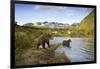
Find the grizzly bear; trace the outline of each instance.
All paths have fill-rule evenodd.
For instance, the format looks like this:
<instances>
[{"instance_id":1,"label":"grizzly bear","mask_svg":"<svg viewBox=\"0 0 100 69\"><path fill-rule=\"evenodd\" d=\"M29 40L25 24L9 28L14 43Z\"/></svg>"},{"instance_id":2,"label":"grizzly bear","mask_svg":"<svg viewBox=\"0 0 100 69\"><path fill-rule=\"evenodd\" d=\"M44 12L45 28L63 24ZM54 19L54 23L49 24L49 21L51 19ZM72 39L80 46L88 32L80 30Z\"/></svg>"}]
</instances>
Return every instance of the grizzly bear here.
<instances>
[{"instance_id":1,"label":"grizzly bear","mask_svg":"<svg viewBox=\"0 0 100 69\"><path fill-rule=\"evenodd\" d=\"M50 42L49 41L52 37L50 33L45 33L41 35L37 38L37 45L36 45L38 49L41 44L43 48L45 48L45 44L49 45L47 46L50 47Z\"/></svg>"},{"instance_id":2,"label":"grizzly bear","mask_svg":"<svg viewBox=\"0 0 100 69\"><path fill-rule=\"evenodd\" d=\"M69 40L64 40L62 44L64 45L62 46L66 46L70 48L71 48L70 43L71 41L72 43L71 39L67 39Z\"/></svg>"}]
</instances>

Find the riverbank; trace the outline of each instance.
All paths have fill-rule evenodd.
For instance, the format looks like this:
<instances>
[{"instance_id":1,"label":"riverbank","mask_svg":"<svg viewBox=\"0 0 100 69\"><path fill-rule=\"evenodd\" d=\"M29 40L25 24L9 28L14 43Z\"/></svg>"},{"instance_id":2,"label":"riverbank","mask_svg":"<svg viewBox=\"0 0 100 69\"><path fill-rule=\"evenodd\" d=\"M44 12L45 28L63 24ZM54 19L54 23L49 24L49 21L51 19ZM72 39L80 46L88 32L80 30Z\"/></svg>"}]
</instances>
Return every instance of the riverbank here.
<instances>
[{"instance_id":1,"label":"riverbank","mask_svg":"<svg viewBox=\"0 0 100 69\"><path fill-rule=\"evenodd\" d=\"M51 44L55 44L62 43L63 40L71 39L72 42L70 44L71 48L65 47L64 47L61 45L58 49L57 47L56 52L60 52L65 54L69 59L71 62L83 62L90 61L94 61L95 57L94 58L95 53L93 52L95 52L94 48L95 50L94 42L94 38L75 38L77 37L74 38L70 37L72 38L64 37L55 37L52 41L51 39Z\"/></svg>"},{"instance_id":2,"label":"riverbank","mask_svg":"<svg viewBox=\"0 0 100 69\"><path fill-rule=\"evenodd\" d=\"M16 59L17 61L16 60L16 65L31 65L44 64L48 64L61 63L70 63L70 60L62 53L55 53L55 50L60 46L58 45L51 45L51 47L49 48L44 49L42 48L38 49L34 48L29 48L31 49L25 50L25 52L18 58L21 58L21 60Z\"/></svg>"}]
</instances>

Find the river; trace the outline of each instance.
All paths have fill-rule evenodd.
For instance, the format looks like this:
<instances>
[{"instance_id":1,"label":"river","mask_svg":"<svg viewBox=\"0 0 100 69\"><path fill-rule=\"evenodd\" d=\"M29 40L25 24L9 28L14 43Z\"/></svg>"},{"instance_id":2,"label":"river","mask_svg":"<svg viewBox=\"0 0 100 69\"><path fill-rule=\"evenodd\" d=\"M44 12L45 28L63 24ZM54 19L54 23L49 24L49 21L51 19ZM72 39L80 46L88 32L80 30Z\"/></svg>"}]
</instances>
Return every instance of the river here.
<instances>
[{"instance_id":1,"label":"river","mask_svg":"<svg viewBox=\"0 0 100 69\"><path fill-rule=\"evenodd\" d=\"M61 45L54 51L56 52L63 53L69 58L71 62L81 62L90 61L94 61L94 39L92 38L85 38L71 37L54 37L53 40L50 40L50 44L56 44L60 43ZM70 44L71 48L66 47L62 46L63 39L64 40L68 40L66 39L71 39L72 42Z\"/></svg>"}]
</instances>

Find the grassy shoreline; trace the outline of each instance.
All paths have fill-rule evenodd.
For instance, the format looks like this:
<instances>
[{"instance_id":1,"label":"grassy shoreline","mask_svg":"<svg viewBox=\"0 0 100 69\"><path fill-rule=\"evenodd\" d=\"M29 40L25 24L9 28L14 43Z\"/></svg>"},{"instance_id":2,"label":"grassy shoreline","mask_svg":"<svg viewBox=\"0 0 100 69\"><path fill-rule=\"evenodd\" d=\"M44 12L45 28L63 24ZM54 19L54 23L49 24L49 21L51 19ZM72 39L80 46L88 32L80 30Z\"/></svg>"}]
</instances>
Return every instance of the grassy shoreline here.
<instances>
[{"instance_id":1,"label":"grassy shoreline","mask_svg":"<svg viewBox=\"0 0 100 69\"><path fill-rule=\"evenodd\" d=\"M16 60L16 65L31 65L44 64L49 64L62 63L70 63L70 60L62 53L55 53L55 50L60 46L56 45L51 45L51 47L44 49L42 48L38 49L34 48L30 48L26 50L25 51L21 56L18 57L22 59L19 59L19 61L16 57L17 62Z\"/></svg>"}]
</instances>

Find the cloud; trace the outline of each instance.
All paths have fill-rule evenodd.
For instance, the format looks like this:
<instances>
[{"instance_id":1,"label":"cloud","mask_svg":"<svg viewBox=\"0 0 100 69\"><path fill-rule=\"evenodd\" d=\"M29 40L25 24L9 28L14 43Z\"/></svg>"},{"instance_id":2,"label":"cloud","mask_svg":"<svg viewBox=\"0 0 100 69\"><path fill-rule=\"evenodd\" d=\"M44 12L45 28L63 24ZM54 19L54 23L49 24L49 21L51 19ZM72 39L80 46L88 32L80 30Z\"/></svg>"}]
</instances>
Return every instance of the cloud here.
<instances>
[{"instance_id":1,"label":"cloud","mask_svg":"<svg viewBox=\"0 0 100 69\"><path fill-rule=\"evenodd\" d=\"M66 9L66 7L56 6L52 6L46 5L48 6L44 5L34 5L34 9L39 10L37 9L48 10L60 10L58 11Z\"/></svg>"},{"instance_id":2,"label":"cloud","mask_svg":"<svg viewBox=\"0 0 100 69\"><path fill-rule=\"evenodd\" d=\"M66 14L69 16L74 16L74 13L68 13L70 14Z\"/></svg>"}]
</instances>

